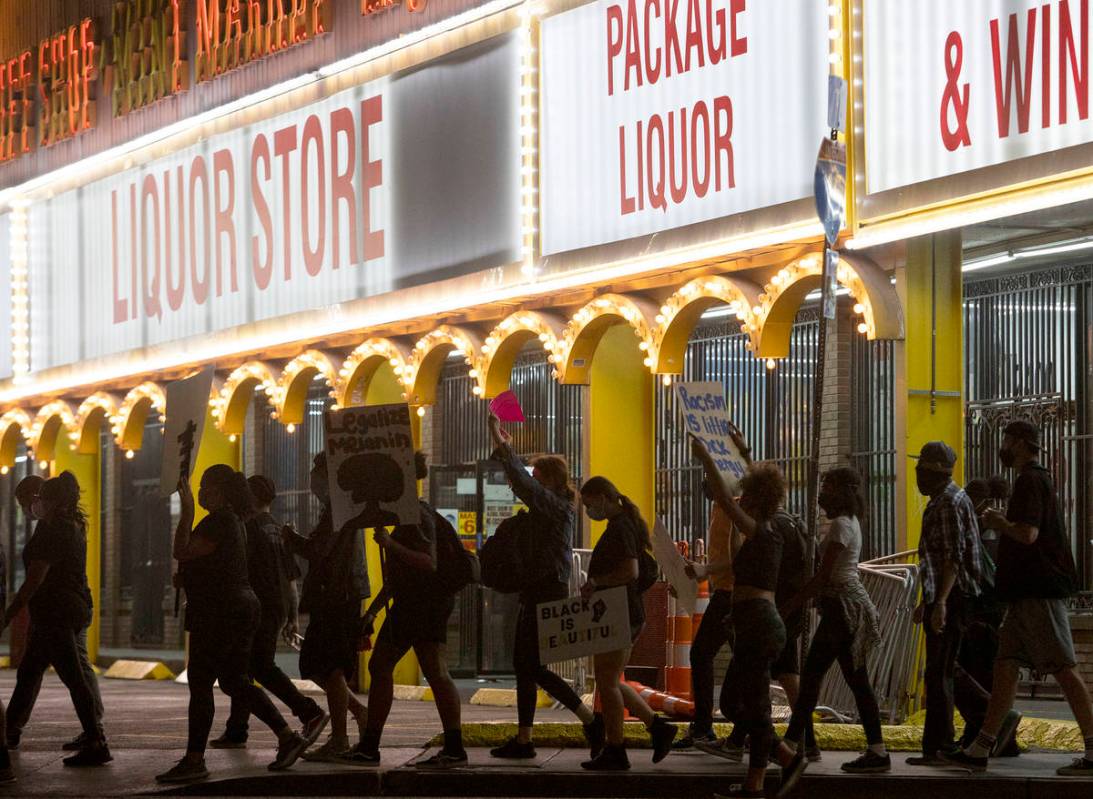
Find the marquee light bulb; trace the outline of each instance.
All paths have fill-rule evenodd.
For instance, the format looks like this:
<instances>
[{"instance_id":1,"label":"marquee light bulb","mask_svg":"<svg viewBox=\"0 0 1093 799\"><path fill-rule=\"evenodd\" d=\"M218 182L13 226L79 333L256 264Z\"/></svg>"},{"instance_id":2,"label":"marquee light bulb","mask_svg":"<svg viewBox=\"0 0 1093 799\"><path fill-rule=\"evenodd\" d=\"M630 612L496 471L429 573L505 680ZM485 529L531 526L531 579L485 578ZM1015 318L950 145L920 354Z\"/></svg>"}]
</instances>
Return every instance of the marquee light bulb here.
<instances>
[{"instance_id":1,"label":"marquee light bulb","mask_svg":"<svg viewBox=\"0 0 1093 799\"><path fill-rule=\"evenodd\" d=\"M126 450L125 455L126 460L130 460L134 459L135 455L134 451L130 449L131 450Z\"/></svg>"},{"instance_id":2,"label":"marquee light bulb","mask_svg":"<svg viewBox=\"0 0 1093 799\"><path fill-rule=\"evenodd\" d=\"M292 434L294 433L296 429L296 425L294 423L290 423L286 426L286 430L288 434Z\"/></svg>"}]
</instances>

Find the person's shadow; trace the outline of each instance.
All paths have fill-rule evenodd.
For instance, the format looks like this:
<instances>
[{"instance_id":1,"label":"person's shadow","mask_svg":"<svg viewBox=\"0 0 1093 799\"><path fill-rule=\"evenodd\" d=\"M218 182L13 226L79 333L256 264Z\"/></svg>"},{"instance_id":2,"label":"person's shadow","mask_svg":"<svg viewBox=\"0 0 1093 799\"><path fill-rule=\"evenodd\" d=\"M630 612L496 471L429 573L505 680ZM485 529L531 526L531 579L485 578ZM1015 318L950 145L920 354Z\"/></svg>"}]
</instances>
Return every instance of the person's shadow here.
<instances>
[{"instance_id":1,"label":"person's shadow","mask_svg":"<svg viewBox=\"0 0 1093 799\"><path fill-rule=\"evenodd\" d=\"M372 452L354 455L346 459L338 468L337 479L339 488L350 493L354 504L365 503L364 508L347 523L353 529L377 529L397 526L401 523L398 515L381 507L380 503L393 503L398 501L406 491L404 471L397 461L388 454Z\"/></svg>"}]
</instances>

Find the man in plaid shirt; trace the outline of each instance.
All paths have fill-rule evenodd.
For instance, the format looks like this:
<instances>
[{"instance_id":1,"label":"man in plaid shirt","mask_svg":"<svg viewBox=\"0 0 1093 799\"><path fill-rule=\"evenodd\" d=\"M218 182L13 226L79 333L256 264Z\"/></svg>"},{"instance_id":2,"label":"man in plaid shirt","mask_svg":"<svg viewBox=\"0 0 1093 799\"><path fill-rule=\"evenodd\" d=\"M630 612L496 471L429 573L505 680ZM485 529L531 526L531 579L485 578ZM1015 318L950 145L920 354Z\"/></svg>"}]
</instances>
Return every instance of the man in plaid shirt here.
<instances>
[{"instance_id":1,"label":"man in plaid shirt","mask_svg":"<svg viewBox=\"0 0 1093 799\"><path fill-rule=\"evenodd\" d=\"M942 441L926 443L917 459L916 478L920 493L931 498L923 514L919 551L922 599L915 613L915 622L925 624L926 642L925 688L927 709L920 757L907 758L910 765L940 765L940 752L955 750L953 722L954 702L954 674L964 626L967 600L979 594L980 566L980 538L974 505L962 489L953 482L952 473L957 459L954 450ZM990 696L982 690L981 699L984 711Z\"/></svg>"}]
</instances>

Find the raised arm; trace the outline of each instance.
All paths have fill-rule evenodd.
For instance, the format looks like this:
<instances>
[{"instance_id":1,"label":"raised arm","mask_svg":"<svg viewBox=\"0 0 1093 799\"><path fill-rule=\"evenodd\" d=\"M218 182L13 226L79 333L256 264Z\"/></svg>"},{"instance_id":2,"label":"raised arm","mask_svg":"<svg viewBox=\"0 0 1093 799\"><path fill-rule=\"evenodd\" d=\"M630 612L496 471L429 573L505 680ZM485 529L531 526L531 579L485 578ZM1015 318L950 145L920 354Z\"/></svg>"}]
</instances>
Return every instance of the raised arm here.
<instances>
[{"instance_id":1,"label":"raised arm","mask_svg":"<svg viewBox=\"0 0 1093 799\"><path fill-rule=\"evenodd\" d=\"M173 557L180 562L191 560L208 555L215 551L217 546L215 542L203 536L192 536L195 511L194 499L188 478L184 475L179 479L178 488L180 500L180 516L173 540Z\"/></svg>"},{"instance_id":2,"label":"raised arm","mask_svg":"<svg viewBox=\"0 0 1093 799\"><path fill-rule=\"evenodd\" d=\"M497 416L491 413L488 422L491 438L495 447L492 457L501 464L516 496L531 509L564 522L570 510L569 503L564 499L548 489L531 475L527 471L511 447L511 438L500 426L500 422Z\"/></svg>"},{"instance_id":3,"label":"raised arm","mask_svg":"<svg viewBox=\"0 0 1093 799\"><path fill-rule=\"evenodd\" d=\"M701 464L714 501L729 517L737 528L747 537L754 535L756 528L756 521L742 509L733 496L704 443L696 436L690 433L692 455Z\"/></svg>"}]
</instances>

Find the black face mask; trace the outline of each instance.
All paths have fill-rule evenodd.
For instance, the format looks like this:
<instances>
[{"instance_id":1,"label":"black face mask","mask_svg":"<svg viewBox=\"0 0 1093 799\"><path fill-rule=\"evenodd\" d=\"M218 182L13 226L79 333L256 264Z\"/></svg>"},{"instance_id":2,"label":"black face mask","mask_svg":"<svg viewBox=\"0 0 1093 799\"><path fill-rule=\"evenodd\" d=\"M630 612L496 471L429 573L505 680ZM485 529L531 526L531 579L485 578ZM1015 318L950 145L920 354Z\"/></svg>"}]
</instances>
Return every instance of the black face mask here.
<instances>
[{"instance_id":1,"label":"black face mask","mask_svg":"<svg viewBox=\"0 0 1093 799\"><path fill-rule=\"evenodd\" d=\"M925 496L931 496L946 485L948 480L947 476L938 473L921 470L916 470L916 481L919 492Z\"/></svg>"},{"instance_id":2,"label":"black face mask","mask_svg":"<svg viewBox=\"0 0 1093 799\"><path fill-rule=\"evenodd\" d=\"M1011 448L1004 447L999 450L999 459L1004 467L1011 467L1015 464L1016 458L1015 454Z\"/></svg>"}]
</instances>

